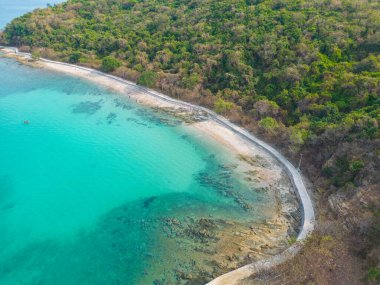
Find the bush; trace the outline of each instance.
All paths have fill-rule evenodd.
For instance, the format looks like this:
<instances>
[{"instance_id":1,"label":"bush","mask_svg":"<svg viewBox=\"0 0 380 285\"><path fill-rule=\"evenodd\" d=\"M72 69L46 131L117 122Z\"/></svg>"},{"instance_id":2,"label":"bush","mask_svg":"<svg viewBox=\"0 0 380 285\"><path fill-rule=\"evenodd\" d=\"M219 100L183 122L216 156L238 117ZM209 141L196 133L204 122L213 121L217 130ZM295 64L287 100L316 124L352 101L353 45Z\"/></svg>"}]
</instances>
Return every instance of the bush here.
<instances>
[{"instance_id":1,"label":"bush","mask_svg":"<svg viewBox=\"0 0 380 285\"><path fill-rule=\"evenodd\" d=\"M380 281L380 269L375 267L371 267L368 271L367 274L366 279L369 281Z\"/></svg>"},{"instance_id":2,"label":"bush","mask_svg":"<svg viewBox=\"0 0 380 285\"><path fill-rule=\"evenodd\" d=\"M115 58L111 56L108 56L103 58L101 68L104 72L111 72L115 70L117 68L121 66L121 62L119 61Z\"/></svg>"},{"instance_id":3,"label":"bush","mask_svg":"<svg viewBox=\"0 0 380 285\"><path fill-rule=\"evenodd\" d=\"M350 170L354 173L356 173L361 170L364 166L364 162L360 160L354 160L356 161L352 161L350 165Z\"/></svg>"},{"instance_id":4,"label":"bush","mask_svg":"<svg viewBox=\"0 0 380 285\"><path fill-rule=\"evenodd\" d=\"M194 88L200 81L200 75L196 73L193 73L193 74L186 76L182 79L182 83L185 88L190 89Z\"/></svg>"},{"instance_id":5,"label":"bush","mask_svg":"<svg viewBox=\"0 0 380 285\"><path fill-rule=\"evenodd\" d=\"M73 52L69 57L69 62L72 63L78 63L80 59L81 55L81 53L77 51L75 52Z\"/></svg>"},{"instance_id":6,"label":"bush","mask_svg":"<svg viewBox=\"0 0 380 285\"><path fill-rule=\"evenodd\" d=\"M153 87L155 84L157 79L157 75L156 72L152 71L144 71L140 76L138 79L137 83L141 85L149 87Z\"/></svg>"},{"instance_id":7,"label":"bush","mask_svg":"<svg viewBox=\"0 0 380 285\"><path fill-rule=\"evenodd\" d=\"M279 111L279 107L276 102L265 99L261 99L254 104L254 107L257 113L261 116L273 116L277 115Z\"/></svg>"},{"instance_id":8,"label":"bush","mask_svg":"<svg viewBox=\"0 0 380 285\"><path fill-rule=\"evenodd\" d=\"M215 112L222 114L226 113L232 109L233 109L234 106L233 103L226 101L221 98L218 98L216 102L214 104L214 108Z\"/></svg>"},{"instance_id":9,"label":"bush","mask_svg":"<svg viewBox=\"0 0 380 285\"><path fill-rule=\"evenodd\" d=\"M260 128L261 127L266 130L273 130L277 128L278 128L278 124L276 120L274 118L270 117L266 117L259 121Z\"/></svg>"},{"instance_id":10,"label":"bush","mask_svg":"<svg viewBox=\"0 0 380 285\"><path fill-rule=\"evenodd\" d=\"M38 50L34 50L33 52L32 50L31 56L32 60L38 60L41 56L41 52Z\"/></svg>"},{"instance_id":11,"label":"bush","mask_svg":"<svg viewBox=\"0 0 380 285\"><path fill-rule=\"evenodd\" d=\"M122 5L122 8L125 10L129 10L133 8L133 7L137 2L137 0L127 0L129 1L125 1Z\"/></svg>"},{"instance_id":12,"label":"bush","mask_svg":"<svg viewBox=\"0 0 380 285\"><path fill-rule=\"evenodd\" d=\"M289 236L288 243L289 245L293 245L295 242L296 244L297 238L296 236L291 236L290 238Z\"/></svg>"},{"instance_id":13,"label":"bush","mask_svg":"<svg viewBox=\"0 0 380 285\"><path fill-rule=\"evenodd\" d=\"M292 144L293 145L298 146L302 146L305 142L306 141L308 136L308 132L306 130L297 128L298 127L292 127L288 129L290 130L290 132L289 139Z\"/></svg>"}]
</instances>

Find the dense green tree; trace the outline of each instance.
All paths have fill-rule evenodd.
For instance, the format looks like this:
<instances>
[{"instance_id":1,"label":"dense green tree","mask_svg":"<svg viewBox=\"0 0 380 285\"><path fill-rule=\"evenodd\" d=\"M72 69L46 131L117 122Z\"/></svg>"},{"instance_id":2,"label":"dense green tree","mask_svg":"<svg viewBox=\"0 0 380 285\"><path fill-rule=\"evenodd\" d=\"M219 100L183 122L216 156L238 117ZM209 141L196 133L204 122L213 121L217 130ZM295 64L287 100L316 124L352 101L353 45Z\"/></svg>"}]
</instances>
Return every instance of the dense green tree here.
<instances>
[{"instance_id":1,"label":"dense green tree","mask_svg":"<svg viewBox=\"0 0 380 285\"><path fill-rule=\"evenodd\" d=\"M121 62L112 56L107 56L102 59L101 69L106 72L111 72L115 70L117 68L121 66Z\"/></svg>"},{"instance_id":2,"label":"dense green tree","mask_svg":"<svg viewBox=\"0 0 380 285\"><path fill-rule=\"evenodd\" d=\"M72 53L71 53L69 57L69 62L72 63L78 63L80 59L81 55L81 53L77 51Z\"/></svg>"},{"instance_id":3,"label":"dense green tree","mask_svg":"<svg viewBox=\"0 0 380 285\"><path fill-rule=\"evenodd\" d=\"M154 86L155 83L157 79L157 74L153 71L143 71L138 79L137 83L144 86L150 87Z\"/></svg>"}]
</instances>

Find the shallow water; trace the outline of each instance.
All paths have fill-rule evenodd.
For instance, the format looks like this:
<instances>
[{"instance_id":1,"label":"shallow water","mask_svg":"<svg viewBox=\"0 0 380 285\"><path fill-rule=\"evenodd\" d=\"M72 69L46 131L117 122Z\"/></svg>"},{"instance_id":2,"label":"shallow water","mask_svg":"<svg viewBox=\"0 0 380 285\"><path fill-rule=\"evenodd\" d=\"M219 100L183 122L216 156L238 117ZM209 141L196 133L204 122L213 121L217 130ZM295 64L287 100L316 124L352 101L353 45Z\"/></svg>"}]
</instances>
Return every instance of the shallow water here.
<instances>
[{"instance_id":1,"label":"shallow water","mask_svg":"<svg viewBox=\"0 0 380 285\"><path fill-rule=\"evenodd\" d=\"M204 244L204 240L183 238L187 234L191 235L190 227L202 218L222 219L249 223L266 218L264 210L274 206L272 198L253 191L233 170L236 159L221 146L187 130L181 121L163 113L140 106L115 93L77 78L22 65L13 60L0 58L0 242L0 284L180 284L175 269L181 268L194 273L199 262L208 262L206 257L194 252L195 244ZM167 227L169 219L177 219L183 227L176 232ZM237 198L252 206L249 212L237 202Z\"/></svg>"}]
</instances>

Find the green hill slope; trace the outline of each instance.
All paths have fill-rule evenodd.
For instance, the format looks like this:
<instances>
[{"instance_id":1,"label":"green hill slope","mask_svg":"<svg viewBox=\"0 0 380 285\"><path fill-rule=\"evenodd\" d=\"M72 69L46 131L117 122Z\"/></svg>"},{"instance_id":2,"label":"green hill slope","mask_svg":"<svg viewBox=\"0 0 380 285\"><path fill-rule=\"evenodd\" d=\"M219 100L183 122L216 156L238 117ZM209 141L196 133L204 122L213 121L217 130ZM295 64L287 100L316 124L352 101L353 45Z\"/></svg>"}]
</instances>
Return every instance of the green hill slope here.
<instances>
[{"instance_id":1,"label":"green hill slope","mask_svg":"<svg viewBox=\"0 0 380 285\"><path fill-rule=\"evenodd\" d=\"M355 232L360 243L356 249L368 264L370 279L380 279L379 259L370 258L380 245L380 111L380 1L366 0L154 0L70 0L65 3L44 9L40 9L12 21L1 36L2 43L33 51L35 55L94 67L160 90L170 95L207 106L275 143L296 162L301 151L305 156L304 171L315 185L322 208L328 208L336 214L346 230ZM347 205L348 211L341 207Z\"/></svg>"}]
</instances>

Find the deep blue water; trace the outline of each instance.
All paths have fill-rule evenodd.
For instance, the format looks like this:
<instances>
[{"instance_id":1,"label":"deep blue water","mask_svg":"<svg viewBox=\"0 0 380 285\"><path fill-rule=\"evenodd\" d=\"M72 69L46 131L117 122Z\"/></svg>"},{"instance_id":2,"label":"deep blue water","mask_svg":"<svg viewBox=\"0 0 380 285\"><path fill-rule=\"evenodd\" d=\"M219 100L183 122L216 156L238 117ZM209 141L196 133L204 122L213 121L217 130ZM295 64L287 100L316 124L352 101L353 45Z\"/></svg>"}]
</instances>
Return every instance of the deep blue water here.
<instances>
[{"instance_id":1,"label":"deep blue water","mask_svg":"<svg viewBox=\"0 0 380 285\"><path fill-rule=\"evenodd\" d=\"M37 8L42 8L46 7L48 3L53 4L59 3L64 1L60 0L0 0L0 30L4 28L6 24L10 22L14 18L20 16Z\"/></svg>"}]
</instances>

